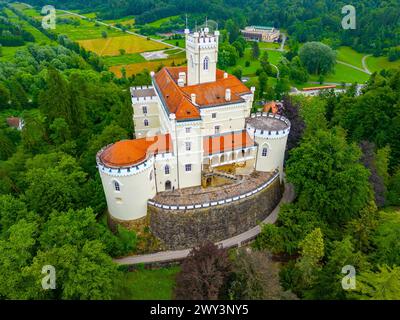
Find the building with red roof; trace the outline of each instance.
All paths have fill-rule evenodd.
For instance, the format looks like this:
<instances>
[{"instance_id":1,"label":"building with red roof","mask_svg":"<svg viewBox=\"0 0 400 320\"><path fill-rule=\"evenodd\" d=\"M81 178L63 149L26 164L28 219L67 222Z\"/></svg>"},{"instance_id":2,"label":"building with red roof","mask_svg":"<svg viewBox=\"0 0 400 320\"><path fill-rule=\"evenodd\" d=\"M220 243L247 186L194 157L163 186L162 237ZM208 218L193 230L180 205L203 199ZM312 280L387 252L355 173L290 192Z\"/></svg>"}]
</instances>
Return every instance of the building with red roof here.
<instances>
[{"instance_id":1,"label":"building with red roof","mask_svg":"<svg viewBox=\"0 0 400 320\"><path fill-rule=\"evenodd\" d=\"M246 87L239 79L217 68L219 31L209 32L207 27L198 32L191 33L185 29L186 43L187 66L177 67L165 67L156 73L151 72L152 84L148 86L132 87L130 91L132 103L136 139L120 141L105 147L97 153L97 163L106 196L109 212L112 217L122 221L139 219L147 215L147 203L160 192L165 192L187 188L201 188L203 175L221 171L226 165L231 168L240 167L235 174L250 174L255 171L271 171L283 169L284 148L291 123L277 115L265 113L258 116L251 115L255 89Z\"/></svg>"}]
</instances>

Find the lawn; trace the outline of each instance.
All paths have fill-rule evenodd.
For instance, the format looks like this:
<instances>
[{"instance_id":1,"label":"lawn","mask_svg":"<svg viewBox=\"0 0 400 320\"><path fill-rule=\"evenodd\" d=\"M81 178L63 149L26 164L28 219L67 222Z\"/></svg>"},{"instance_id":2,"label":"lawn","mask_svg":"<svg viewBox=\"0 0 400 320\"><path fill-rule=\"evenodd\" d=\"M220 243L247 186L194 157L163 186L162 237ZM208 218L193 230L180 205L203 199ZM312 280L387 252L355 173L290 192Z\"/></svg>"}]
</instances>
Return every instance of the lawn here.
<instances>
[{"instance_id":1,"label":"lawn","mask_svg":"<svg viewBox=\"0 0 400 320\"><path fill-rule=\"evenodd\" d=\"M327 76L325 76L324 81L326 82L343 83L341 82L352 83L356 82L359 83L363 83L367 81L369 79L369 75L360 71L344 65L340 64L336 64L334 74L331 74ZM310 77L310 81L318 81L318 76L313 75L311 76Z\"/></svg>"},{"instance_id":2,"label":"lawn","mask_svg":"<svg viewBox=\"0 0 400 320\"><path fill-rule=\"evenodd\" d=\"M114 73L117 77L121 77L122 76L121 69L124 68L126 69L126 73L128 77L134 74L136 74L142 72L145 68L149 71L156 71L162 66L171 66L173 62L176 65L184 63L186 59L184 58L173 58L175 59L170 59L150 61L146 62L123 65L110 66L110 71Z\"/></svg>"},{"instance_id":3,"label":"lawn","mask_svg":"<svg viewBox=\"0 0 400 320\"><path fill-rule=\"evenodd\" d=\"M181 269L176 266L174 267L146 270L136 270L131 272L127 272L125 280L126 288L118 299L127 300L171 300L173 297L173 292L175 285L175 279L176 275Z\"/></svg>"},{"instance_id":4,"label":"lawn","mask_svg":"<svg viewBox=\"0 0 400 320\"><path fill-rule=\"evenodd\" d=\"M171 39L169 40L165 40L164 42L171 44L175 46L182 47L180 48L185 48L185 39Z\"/></svg>"},{"instance_id":5,"label":"lawn","mask_svg":"<svg viewBox=\"0 0 400 320\"><path fill-rule=\"evenodd\" d=\"M91 39L78 41L80 45L86 49L94 52L100 55L105 56L114 56L120 54L119 49L125 49L126 53L130 54L149 51L153 51L165 49L170 48L165 45L154 41L148 40L139 36L133 35L126 35L122 36L114 37Z\"/></svg>"},{"instance_id":6,"label":"lawn","mask_svg":"<svg viewBox=\"0 0 400 320\"><path fill-rule=\"evenodd\" d=\"M107 66L114 66L132 64L137 63L141 63L146 61L144 57L138 53L133 53L135 54L128 54L116 56L107 56L102 58L105 62Z\"/></svg>"},{"instance_id":7,"label":"lawn","mask_svg":"<svg viewBox=\"0 0 400 320\"><path fill-rule=\"evenodd\" d=\"M383 69L399 68L400 66L400 60L398 60L394 62L390 62L387 58L388 57L375 57L371 56L366 59L366 62L369 70L372 72L378 72Z\"/></svg>"},{"instance_id":8,"label":"lawn","mask_svg":"<svg viewBox=\"0 0 400 320\"><path fill-rule=\"evenodd\" d=\"M262 49L279 49L281 45L282 44L277 43L261 42L259 42L259 48ZM250 44L251 47L251 42L249 42Z\"/></svg>"},{"instance_id":9,"label":"lawn","mask_svg":"<svg viewBox=\"0 0 400 320\"><path fill-rule=\"evenodd\" d=\"M237 66L229 67L226 72L232 73L238 66L241 66L243 71L243 76L254 76L259 68L261 68L259 60L253 60L251 56L251 52L252 52L251 48L247 47L245 51L244 57L240 58L239 59L236 65ZM277 51L267 51L269 56L269 60L271 64L277 65L281 59L282 57L282 53ZM246 61L250 61L250 66L246 67L245 65ZM261 54L263 53L262 51Z\"/></svg>"},{"instance_id":10,"label":"lawn","mask_svg":"<svg viewBox=\"0 0 400 320\"><path fill-rule=\"evenodd\" d=\"M363 68L362 63L362 59L366 54L356 52L356 51L349 47L348 47L342 46L344 47L340 47L337 51L337 60L343 61L344 62L355 66L361 68Z\"/></svg>"}]
</instances>

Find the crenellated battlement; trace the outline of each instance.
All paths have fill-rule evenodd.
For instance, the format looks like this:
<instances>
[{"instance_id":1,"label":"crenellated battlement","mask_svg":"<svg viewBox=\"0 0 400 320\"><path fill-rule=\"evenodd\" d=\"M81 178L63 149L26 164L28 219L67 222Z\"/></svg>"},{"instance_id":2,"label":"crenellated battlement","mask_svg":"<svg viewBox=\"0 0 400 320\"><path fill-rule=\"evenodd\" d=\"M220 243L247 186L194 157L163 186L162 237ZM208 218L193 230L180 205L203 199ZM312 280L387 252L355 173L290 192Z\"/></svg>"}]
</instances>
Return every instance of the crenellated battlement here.
<instances>
[{"instance_id":1,"label":"crenellated battlement","mask_svg":"<svg viewBox=\"0 0 400 320\"><path fill-rule=\"evenodd\" d=\"M289 135L291 124L289 120L284 116L271 113L257 113L255 114L251 114L250 118L246 119L246 129L250 136L260 137L266 139L278 139L286 137Z\"/></svg>"}]
</instances>

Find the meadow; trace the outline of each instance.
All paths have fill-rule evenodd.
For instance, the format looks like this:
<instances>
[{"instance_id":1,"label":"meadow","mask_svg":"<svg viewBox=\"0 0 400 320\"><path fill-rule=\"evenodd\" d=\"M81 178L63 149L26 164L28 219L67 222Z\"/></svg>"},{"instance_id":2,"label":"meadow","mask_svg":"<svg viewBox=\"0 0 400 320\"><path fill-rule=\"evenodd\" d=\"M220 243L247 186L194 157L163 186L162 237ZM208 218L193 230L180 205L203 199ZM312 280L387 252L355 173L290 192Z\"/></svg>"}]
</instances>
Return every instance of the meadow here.
<instances>
[{"instance_id":1,"label":"meadow","mask_svg":"<svg viewBox=\"0 0 400 320\"><path fill-rule=\"evenodd\" d=\"M365 82L369 79L369 75L363 72L341 64L336 64L334 69L334 73L328 75L324 77L324 82L342 83L343 82L348 83L352 83L356 82L360 84ZM311 75L309 80L316 82L319 80L319 76Z\"/></svg>"},{"instance_id":2,"label":"meadow","mask_svg":"<svg viewBox=\"0 0 400 320\"><path fill-rule=\"evenodd\" d=\"M173 297L173 292L175 285L175 278L181 267L174 266L174 267L155 269L139 269L131 272L127 272L125 276L125 288L121 293L119 299L126 300L171 300Z\"/></svg>"},{"instance_id":3,"label":"meadow","mask_svg":"<svg viewBox=\"0 0 400 320\"><path fill-rule=\"evenodd\" d=\"M111 67L112 66L124 65L129 64L139 63L146 62L145 58L143 56L138 53L133 53L135 54L127 54L116 56L107 56L103 57L103 59L107 66Z\"/></svg>"},{"instance_id":4,"label":"meadow","mask_svg":"<svg viewBox=\"0 0 400 320\"><path fill-rule=\"evenodd\" d=\"M359 53L351 48L349 47L342 46L336 50L337 52L337 60L345 62L355 66L359 68L363 68L362 62L362 58L366 55L362 53Z\"/></svg>"},{"instance_id":5,"label":"meadow","mask_svg":"<svg viewBox=\"0 0 400 320\"><path fill-rule=\"evenodd\" d=\"M98 38L78 41L79 44L86 49L94 52L102 56L114 56L120 54L119 50L124 49L127 54L139 53L140 52L153 51L166 49L170 48L168 46L139 36L129 34L131 35L117 36L118 37Z\"/></svg>"},{"instance_id":6,"label":"meadow","mask_svg":"<svg viewBox=\"0 0 400 320\"><path fill-rule=\"evenodd\" d=\"M369 56L366 60L367 65L369 70L372 72L378 72L383 69L399 68L400 66L400 60L394 61L395 62L390 62L387 57L377 57Z\"/></svg>"}]
</instances>

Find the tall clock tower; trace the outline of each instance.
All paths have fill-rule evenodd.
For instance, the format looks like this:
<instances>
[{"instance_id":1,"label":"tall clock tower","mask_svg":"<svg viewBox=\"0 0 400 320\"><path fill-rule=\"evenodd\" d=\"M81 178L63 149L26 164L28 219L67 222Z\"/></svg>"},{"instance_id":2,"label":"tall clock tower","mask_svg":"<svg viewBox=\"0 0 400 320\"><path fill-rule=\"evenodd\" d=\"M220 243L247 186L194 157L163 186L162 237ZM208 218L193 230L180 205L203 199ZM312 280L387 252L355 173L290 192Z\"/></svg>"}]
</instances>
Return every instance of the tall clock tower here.
<instances>
[{"instance_id":1,"label":"tall clock tower","mask_svg":"<svg viewBox=\"0 0 400 320\"><path fill-rule=\"evenodd\" d=\"M190 33L189 29L185 29L187 63L188 67L187 68L188 75L187 76L187 86L216 81L216 69L218 57L218 46L219 30L215 31L213 34L209 32L209 28L207 27L198 32Z\"/></svg>"}]
</instances>

